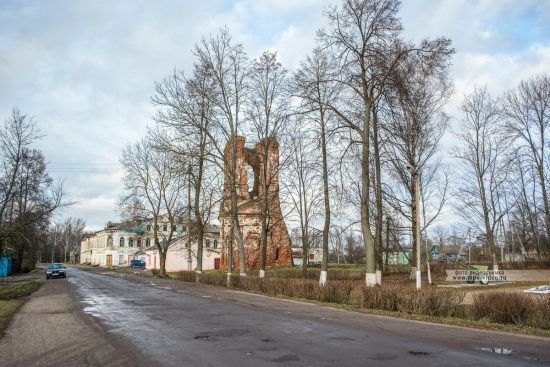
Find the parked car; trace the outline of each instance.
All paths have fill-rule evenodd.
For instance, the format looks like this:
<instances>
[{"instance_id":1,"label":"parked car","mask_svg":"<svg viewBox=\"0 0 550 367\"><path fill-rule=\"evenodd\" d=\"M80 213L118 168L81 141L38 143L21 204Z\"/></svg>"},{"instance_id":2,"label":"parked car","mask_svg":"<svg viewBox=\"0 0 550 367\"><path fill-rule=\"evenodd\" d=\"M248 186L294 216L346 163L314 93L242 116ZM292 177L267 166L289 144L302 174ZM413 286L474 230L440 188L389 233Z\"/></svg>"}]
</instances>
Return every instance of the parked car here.
<instances>
[{"instance_id":1,"label":"parked car","mask_svg":"<svg viewBox=\"0 0 550 367\"><path fill-rule=\"evenodd\" d=\"M145 268L146 264L145 265L145 261L136 259L130 261L130 267L134 268L135 267Z\"/></svg>"},{"instance_id":2,"label":"parked car","mask_svg":"<svg viewBox=\"0 0 550 367\"><path fill-rule=\"evenodd\" d=\"M66 278L66 267L64 264L60 263L52 263L50 264L49 264L46 270L46 279L61 277Z\"/></svg>"}]
</instances>

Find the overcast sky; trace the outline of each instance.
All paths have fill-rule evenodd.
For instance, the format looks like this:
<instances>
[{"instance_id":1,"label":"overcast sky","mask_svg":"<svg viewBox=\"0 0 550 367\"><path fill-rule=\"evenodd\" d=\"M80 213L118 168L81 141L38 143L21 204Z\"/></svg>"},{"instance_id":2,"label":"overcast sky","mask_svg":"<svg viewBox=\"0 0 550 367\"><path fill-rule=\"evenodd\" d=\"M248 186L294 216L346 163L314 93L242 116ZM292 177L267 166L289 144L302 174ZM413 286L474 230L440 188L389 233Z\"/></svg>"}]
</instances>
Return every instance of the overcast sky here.
<instances>
[{"instance_id":1,"label":"overcast sky","mask_svg":"<svg viewBox=\"0 0 550 367\"><path fill-rule=\"evenodd\" d=\"M193 60L191 49L201 36L216 32L220 27L228 26L236 42L242 43L251 59L265 49L278 50L281 62L292 71L314 46L316 30L324 25L323 10L328 4L339 2L322 0L178 1L158 0L154 1L0 0L0 119L5 120L14 106L33 117L45 136L38 144L47 157L52 177L64 181L68 199L79 202L60 214L60 218L70 216L83 218L91 230L101 229L107 221L119 219L113 208L122 188L119 161L121 147L142 137L154 111L150 101L154 83L169 74L174 68L189 70ZM463 95L471 92L475 85L486 85L492 93L499 94L536 73L550 73L550 0L405 0L401 12L406 38L412 41L440 36L450 37L456 49L452 71L455 93L447 108L451 116L458 120L457 110Z\"/></svg>"}]
</instances>

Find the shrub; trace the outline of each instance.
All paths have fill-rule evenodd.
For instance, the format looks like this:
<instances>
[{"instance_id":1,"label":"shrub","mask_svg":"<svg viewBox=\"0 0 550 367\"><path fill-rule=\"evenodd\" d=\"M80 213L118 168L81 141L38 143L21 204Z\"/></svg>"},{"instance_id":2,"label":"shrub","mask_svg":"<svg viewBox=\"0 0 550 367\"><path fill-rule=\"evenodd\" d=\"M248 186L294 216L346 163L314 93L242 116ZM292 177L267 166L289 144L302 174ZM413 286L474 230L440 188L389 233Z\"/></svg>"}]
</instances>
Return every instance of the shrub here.
<instances>
[{"instance_id":1,"label":"shrub","mask_svg":"<svg viewBox=\"0 0 550 367\"><path fill-rule=\"evenodd\" d=\"M179 280L187 282L195 282L196 280L196 273L193 271L177 271L179 272L175 272L167 273L168 277Z\"/></svg>"},{"instance_id":2,"label":"shrub","mask_svg":"<svg viewBox=\"0 0 550 367\"><path fill-rule=\"evenodd\" d=\"M442 317L458 317L461 313L461 304L466 293L460 291L443 289L429 288L418 290L406 286L388 285L388 286L366 287L362 287L362 297L361 306L365 308L422 315Z\"/></svg>"},{"instance_id":3,"label":"shrub","mask_svg":"<svg viewBox=\"0 0 550 367\"><path fill-rule=\"evenodd\" d=\"M496 323L509 324L524 325L536 308L536 303L531 297L522 293L498 292L491 292L487 293L475 294L473 297L473 302L470 308L470 317L475 320L486 319Z\"/></svg>"},{"instance_id":4,"label":"shrub","mask_svg":"<svg viewBox=\"0 0 550 367\"><path fill-rule=\"evenodd\" d=\"M534 310L530 314L527 320L527 325L532 327L544 329L550 329L550 295L542 294L534 296Z\"/></svg>"}]
</instances>

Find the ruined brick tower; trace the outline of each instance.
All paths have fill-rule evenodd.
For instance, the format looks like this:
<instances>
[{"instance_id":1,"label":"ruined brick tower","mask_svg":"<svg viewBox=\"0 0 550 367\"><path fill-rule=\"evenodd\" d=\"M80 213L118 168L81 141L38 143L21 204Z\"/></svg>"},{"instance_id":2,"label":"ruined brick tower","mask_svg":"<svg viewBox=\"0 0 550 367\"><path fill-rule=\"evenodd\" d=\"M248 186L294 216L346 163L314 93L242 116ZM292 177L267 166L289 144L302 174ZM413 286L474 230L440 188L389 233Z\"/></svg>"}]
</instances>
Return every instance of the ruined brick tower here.
<instances>
[{"instance_id":1,"label":"ruined brick tower","mask_svg":"<svg viewBox=\"0 0 550 367\"><path fill-rule=\"evenodd\" d=\"M231 163L231 152L233 141L236 145L236 177L238 216L245 249L246 264L248 269L259 269L261 262L261 225L262 221L261 200L263 193L263 186L264 170L267 170L268 181L267 185L269 213L266 258L266 266L279 265L292 265L292 256L290 240L287 228L283 218L280 205L278 172L279 168L279 146L276 139L263 140L255 145L253 149L245 148L245 137L239 137L228 142L224 150L226 161ZM227 252L230 239L231 216L230 183L230 163L224 167L224 198L220 212L221 232L223 248L221 263L223 268L227 269ZM237 269L239 262L239 254L236 240L233 240L233 266ZM265 144L268 144L268 154L267 167L264 167L263 158ZM249 175L249 167L252 171Z\"/></svg>"}]
</instances>

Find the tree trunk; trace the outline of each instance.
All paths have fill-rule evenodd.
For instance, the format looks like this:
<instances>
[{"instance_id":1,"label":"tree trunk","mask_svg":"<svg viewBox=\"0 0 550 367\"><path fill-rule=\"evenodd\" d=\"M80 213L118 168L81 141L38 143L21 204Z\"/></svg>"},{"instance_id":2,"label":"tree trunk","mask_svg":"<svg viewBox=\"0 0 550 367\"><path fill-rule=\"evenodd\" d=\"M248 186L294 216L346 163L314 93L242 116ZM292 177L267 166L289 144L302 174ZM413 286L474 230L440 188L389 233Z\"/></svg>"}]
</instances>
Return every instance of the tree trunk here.
<instances>
[{"instance_id":1,"label":"tree trunk","mask_svg":"<svg viewBox=\"0 0 550 367\"><path fill-rule=\"evenodd\" d=\"M328 248L330 224L330 200L329 193L328 170L325 123L325 118L323 110L321 108L321 117L320 121L321 133L322 167L323 185L324 211L324 218L322 252L322 264L319 282L321 286L325 286L328 278Z\"/></svg>"},{"instance_id":2,"label":"tree trunk","mask_svg":"<svg viewBox=\"0 0 550 367\"><path fill-rule=\"evenodd\" d=\"M231 209L231 219L234 235L237 241L238 248L239 254L239 266L240 276L246 276L246 263L244 245L238 217L237 195L236 180L237 169L236 165L237 153L237 139L234 138L232 143L231 152L231 166L230 175Z\"/></svg>"},{"instance_id":3,"label":"tree trunk","mask_svg":"<svg viewBox=\"0 0 550 367\"><path fill-rule=\"evenodd\" d=\"M159 271L159 276L164 277L166 273L165 269L166 259L166 251L161 251L163 250L159 251L159 260L160 264Z\"/></svg>"},{"instance_id":4,"label":"tree trunk","mask_svg":"<svg viewBox=\"0 0 550 367\"><path fill-rule=\"evenodd\" d=\"M375 108L373 110L373 143L374 153L375 175L375 204L376 208L375 223L375 250L377 263L375 268L381 272L383 266L382 247L382 238L383 216L382 190L381 169L381 165L379 141L378 118Z\"/></svg>"},{"instance_id":5,"label":"tree trunk","mask_svg":"<svg viewBox=\"0 0 550 367\"><path fill-rule=\"evenodd\" d=\"M549 206L548 196L545 184L545 176L543 167L539 164L537 164L538 175L541 187L542 196L544 208L545 220L546 231L547 243L550 243L550 204Z\"/></svg>"},{"instance_id":6,"label":"tree trunk","mask_svg":"<svg viewBox=\"0 0 550 367\"><path fill-rule=\"evenodd\" d=\"M362 163L361 161L362 170L361 174L362 178L361 211L361 226L365 248L366 266L366 286L375 286L376 284L374 238L370 226L370 211L369 207L370 185L370 178L369 171L370 167L369 156L369 139L368 124L366 124L363 133L363 138L367 141L363 141L362 148Z\"/></svg>"},{"instance_id":7,"label":"tree trunk","mask_svg":"<svg viewBox=\"0 0 550 367\"><path fill-rule=\"evenodd\" d=\"M265 138L263 146L263 154L262 158L263 164L263 178L261 183L262 187L261 208L261 227L260 250L260 277L262 278L265 276L266 264L267 242L269 208L268 183L269 176L268 173L269 168L268 163L268 159L270 140Z\"/></svg>"},{"instance_id":8,"label":"tree trunk","mask_svg":"<svg viewBox=\"0 0 550 367\"><path fill-rule=\"evenodd\" d=\"M231 281L233 265L233 246L234 230L233 223L231 223L229 235L229 239L226 245L227 247L227 288L231 287Z\"/></svg>"}]
</instances>

